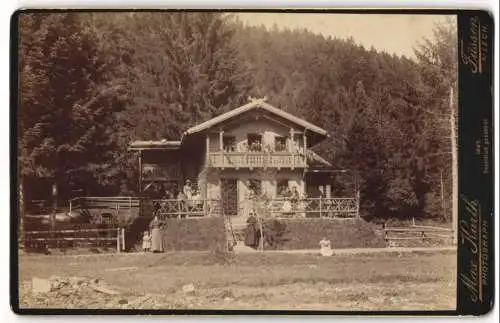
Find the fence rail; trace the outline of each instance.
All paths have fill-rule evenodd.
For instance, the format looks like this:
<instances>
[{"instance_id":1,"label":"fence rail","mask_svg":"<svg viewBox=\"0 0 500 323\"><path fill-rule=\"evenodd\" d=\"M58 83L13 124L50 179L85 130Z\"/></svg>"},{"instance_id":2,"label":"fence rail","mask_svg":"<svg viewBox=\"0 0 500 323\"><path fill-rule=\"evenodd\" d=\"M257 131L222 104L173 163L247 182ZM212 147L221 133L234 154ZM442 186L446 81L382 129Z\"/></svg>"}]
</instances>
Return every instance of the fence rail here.
<instances>
[{"instance_id":1,"label":"fence rail","mask_svg":"<svg viewBox=\"0 0 500 323\"><path fill-rule=\"evenodd\" d=\"M351 218L359 216L359 206L357 198L308 198L295 200L285 199L274 199L269 202L269 212L272 217L295 218Z\"/></svg>"},{"instance_id":2,"label":"fence rail","mask_svg":"<svg viewBox=\"0 0 500 323\"><path fill-rule=\"evenodd\" d=\"M208 217L221 215L221 204L220 200L210 199L194 199L190 200L172 199L160 199L156 200L151 200L154 208L153 214L162 219L169 218L178 218L201 217L208 216Z\"/></svg>"},{"instance_id":3,"label":"fence rail","mask_svg":"<svg viewBox=\"0 0 500 323\"><path fill-rule=\"evenodd\" d=\"M78 197L70 200L69 203L69 214L73 214L75 212L81 212L89 215L92 223L106 223L111 224L117 222L120 215L126 215L131 216L133 211L131 210L137 210L139 213L140 199L135 197Z\"/></svg>"},{"instance_id":4,"label":"fence rail","mask_svg":"<svg viewBox=\"0 0 500 323\"><path fill-rule=\"evenodd\" d=\"M450 242L453 240L453 236L454 230L450 228L427 226L419 226L415 225L410 227L388 227L384 228L384 240L390 244L400 241L420 241L420 242L436 240L445 240L446 242Z\"/></svg>"},{"instance_id":5,"label":"fence rail","mask_svg":"<svg viewBox=\"0 0 500 323\"><path fill-rule=\"evenodd\" d=\"M84 247L95 248L115 248L117 252L123 251L124 241L124 230L119 228L108 228L106 229L87 229L65 230L43 231L28 231L24 232L24 248L28 250L64 249Z\"/></svg>"}]
</instances>

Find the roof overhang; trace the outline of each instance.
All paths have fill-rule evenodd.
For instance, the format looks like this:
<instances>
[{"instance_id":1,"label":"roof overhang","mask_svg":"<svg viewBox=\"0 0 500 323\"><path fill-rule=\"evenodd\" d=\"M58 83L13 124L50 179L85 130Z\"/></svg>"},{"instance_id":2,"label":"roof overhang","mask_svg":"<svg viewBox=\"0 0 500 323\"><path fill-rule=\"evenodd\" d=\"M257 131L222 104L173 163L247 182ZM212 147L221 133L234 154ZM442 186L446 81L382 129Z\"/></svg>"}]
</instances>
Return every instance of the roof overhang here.
<instances>
[{"instance_id":1,"label":"roof overhang","mask_svg":"<svg viewBox=\"0 0 500 323\"><path fill-rule=\"evenodd\" d=\"M129 146L128 150L134 150L138 151L149 150L176 150L180 148L181 142L182 141L172 141L162 140L160 141L134 141L129 144Z\"/></svg>"},{"instance_id":2,"label":"roof overhang","mask_svg":"<svg viewBox=\"0 0 500 323\"><path fill-rule=\"evenodd\" d=\"M351 172L351 170L345 169L339 169L332 166L310 166L306 171L306 173L322 173L335 174L333 173L342 174L346 174Z\"/></svg>"}]
</instances>

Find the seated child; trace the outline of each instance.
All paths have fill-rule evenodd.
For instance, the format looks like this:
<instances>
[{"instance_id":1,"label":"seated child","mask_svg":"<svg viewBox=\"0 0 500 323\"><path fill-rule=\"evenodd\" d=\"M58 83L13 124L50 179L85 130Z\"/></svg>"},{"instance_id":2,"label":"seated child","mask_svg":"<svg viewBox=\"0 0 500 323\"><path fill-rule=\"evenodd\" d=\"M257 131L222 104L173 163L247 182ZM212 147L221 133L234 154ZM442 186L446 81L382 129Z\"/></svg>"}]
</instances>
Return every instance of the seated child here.
<instances>
[{"instance_id":1,"label":"seated child","mask_svg":"<svg viewBox=\"0 0 500 323\"><path fill-rule=\"evenodd\" d=\"M322 256L330 256L334 253L333 252L331 248L331 244L330 240L326 240L325 236L319 243L320 247L320 252Z\"/></svg>"}]
</instances>

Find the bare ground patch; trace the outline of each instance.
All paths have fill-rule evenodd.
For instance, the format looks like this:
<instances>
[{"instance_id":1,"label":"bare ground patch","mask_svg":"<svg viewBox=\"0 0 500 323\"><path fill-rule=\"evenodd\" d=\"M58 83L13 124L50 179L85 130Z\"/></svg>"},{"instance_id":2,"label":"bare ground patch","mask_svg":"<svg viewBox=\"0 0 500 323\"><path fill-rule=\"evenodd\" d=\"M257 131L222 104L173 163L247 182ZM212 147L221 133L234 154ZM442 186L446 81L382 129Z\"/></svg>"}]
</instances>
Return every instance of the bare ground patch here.
<instances>
[{"instance_id":1,"label":"bare ground patch","mask_svg":"<svg viewBox=\"0 0 500 323\"><path fill-rule=\"evenodd\" d=\"M66 257L20 257L20 308L112 308L163 309L305 309L328 310L439 310L454 309L456 300L456 257L454 252L442 252L434 254L412 254L396 255L392 254L321 257L313 255L245 254L235 256L222 263L208 253L176 253L160 255L147 254L136 256L107 256L74 258ZM53 275L64 276L82 276L101 279L122 293L118 295L89 294L83 295L55 295L52 291L46 295L35 295L31 293L30 282L32 277L48 278ZM191 283L195 289L187 293L182 288Z\"/></svg>"}]
</instances>

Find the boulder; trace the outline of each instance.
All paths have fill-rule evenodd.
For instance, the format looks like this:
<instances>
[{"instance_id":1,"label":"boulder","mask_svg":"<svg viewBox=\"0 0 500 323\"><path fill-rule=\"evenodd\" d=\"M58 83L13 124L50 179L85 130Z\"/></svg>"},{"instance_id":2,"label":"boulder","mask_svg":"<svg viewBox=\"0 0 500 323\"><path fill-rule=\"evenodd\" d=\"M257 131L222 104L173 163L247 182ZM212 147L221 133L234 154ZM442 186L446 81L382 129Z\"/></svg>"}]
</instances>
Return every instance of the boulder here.
<instances>
[{"instance_id":1,"label":"boulder","mask_svg":"<svg viewBox=\"0 0 500 323\"><path fill-rule=\"evenodd\" d=\"M33 294L47 293L51 291L52 289L52 285L50 280L36 277L33 277L32 282L32 290Z\"/></svg>"}]
</instances>

